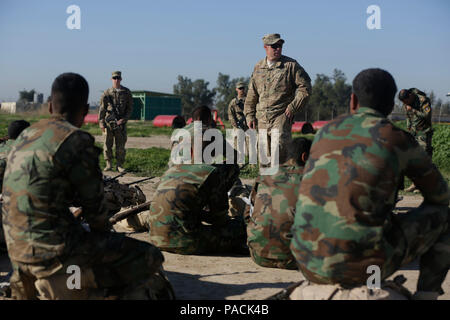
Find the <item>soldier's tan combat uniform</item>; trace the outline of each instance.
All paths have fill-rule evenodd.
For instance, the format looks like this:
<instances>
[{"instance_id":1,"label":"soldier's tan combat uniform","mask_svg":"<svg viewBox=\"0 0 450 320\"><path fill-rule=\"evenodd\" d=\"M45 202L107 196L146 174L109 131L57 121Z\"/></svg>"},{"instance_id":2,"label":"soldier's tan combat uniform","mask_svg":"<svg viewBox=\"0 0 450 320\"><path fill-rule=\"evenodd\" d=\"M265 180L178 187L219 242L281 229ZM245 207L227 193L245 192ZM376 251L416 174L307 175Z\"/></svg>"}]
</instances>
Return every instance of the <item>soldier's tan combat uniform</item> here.
<instances>
[{"instance_id":1,"label":"soldier's tan combat uniform","mask_svg":"<svg viewBox=\"0 0 450 320\"><path fill-rule=\"evenodd\" d=\"M111 88L107 89L103 94L100 100L99 118L99 122L106 130L106 135L104 145L104 156L106 163L111 162L113 157L112 150L114 142L115 140L116 148L116 155L117 167L122 167L125 160L126 151L125 146L127 139L126 124L130 117L132 112L133 102L131 91L127 87L120 86L120 89ZM113 76L121 76L121 72L117 71L112 74ZM117 125L117 121L121 119L125 120L121 125Z\"/></svg>"},{"instance_id":2,"label":"soldier's tan combat uniform","mask_svg":"<svg viewBox=\"0 0 450 320\"><path fill-rule=\"evenodd\" d=\"M287 108L294 114L301 110L308 101L311 90L311 79L305 70L299 65L297 61L286 56L282 55L279 60L270 67L267 62L267 57L259 61L254 68L250 81L244 107L244 111L248 125L253 121L257 121L257 129L267 129L268 133L268 146L270 151L270 133L272 129L278 129L280 134L279 147L279 163L283 163L287 160L288 152L287 148L292 138L291 134L292 122L288 120L284 113ZM280 39L280 34L272 34L264 36L263 41L265 45L271 45L284 40Z\"/></svg>"},{"instance_id":3,"label":"soldier's tan combat uniform","mask_svg":"<svg viewBox=\"0 0 450 320\"><path fill-rule=\"evenodd\" d=\"M248 128L244 112L245 96L241 98L237 97L231 100L228 107L228 116L230 123L231 124L233 128L239 128L244 130L245 132ZM242 82L238 82L236 86L237 90L239 88L245 88L245 84Z\"/></svg>"}]
</instances>

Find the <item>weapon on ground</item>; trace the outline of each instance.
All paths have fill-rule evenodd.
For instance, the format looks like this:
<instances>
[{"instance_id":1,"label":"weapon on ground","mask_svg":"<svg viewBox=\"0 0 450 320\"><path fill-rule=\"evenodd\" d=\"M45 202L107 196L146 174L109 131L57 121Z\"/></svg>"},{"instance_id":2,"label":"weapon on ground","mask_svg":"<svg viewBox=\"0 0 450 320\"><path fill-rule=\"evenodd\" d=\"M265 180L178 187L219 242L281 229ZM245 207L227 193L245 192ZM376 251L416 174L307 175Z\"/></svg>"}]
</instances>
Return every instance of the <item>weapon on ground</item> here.
<instances>
[{"instance_id":1,"label":"weapon on ground","mask_svg":"<svg viewBox=\"0 0 450 320\"><path fill-rule=\"evenodd\" d=\"M302 281L295 283L291 285L277 293L263 300L289 300L289 298L292 292L305 281L303 279Z\"/></svg>"},{"instance_id":2,"label":"weapon on ground","mask_svg":"<svg viewBox=\"0 0 450 320\"><path fill-rule=\"evenodd\" d=\"M149 177L138 180L133 182L127 183L124 185L128 186L142 182L153 179L154 178L156 177L154 176L150 177Z\"/></svg>"},{"instance_id":3,"label":"weapon on ground","mask_svg":"<svg viewBox=\"0 0 450 320\"><path fill-rule=\"evenodd\" d=\"M141 204L125 210L121 211L117 213L109 219L110 224L114 224L129 217L133 215L135 215L150 208L150 205L151 201L147 201L147 202Z\"/></svg>"},{"instance_id":4,"label":"weapon on ground","mask_svg":"<svg viewBox=\"0 0 450 320\"><path fill-rule=\"evenodd\" d=\"M107 183L115 180L119 178L120 177L124 176L127 172L122 172L124 173L121 173L114 177L109 177L105 179L104 178L104 183Z\"/></svg>"}]
</instances>

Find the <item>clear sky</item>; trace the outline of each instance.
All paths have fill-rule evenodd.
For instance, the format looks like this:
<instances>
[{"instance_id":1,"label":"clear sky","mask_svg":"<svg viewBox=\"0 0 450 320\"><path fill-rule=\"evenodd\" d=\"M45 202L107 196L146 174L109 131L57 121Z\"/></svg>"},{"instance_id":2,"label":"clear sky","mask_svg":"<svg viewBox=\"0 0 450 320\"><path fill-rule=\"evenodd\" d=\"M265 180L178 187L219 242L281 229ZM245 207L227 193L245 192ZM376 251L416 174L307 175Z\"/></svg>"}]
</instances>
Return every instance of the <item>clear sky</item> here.
<instances>
[{"instance_id":1,"label":"clear sky","mask_svg":"<svg viewBox=\"0 0 450 320\"><path fill-rule=\"evenodd\" d=\"M218 73L229 74L232 78L250 75L256 62L265 56L261 38L266 33L280 33L285 42L282 53L297 60L314 80L318 73L331 74L334 68L342 69L350 82L360 70L370 67L381 67L392 73L399 89L405 87L416 87L425 91L432 90L446 102L449 98L444 95L450 91L450 0L419 0L318 0L314 1L292 0L267 1L263 0L218 1L214 0L115 1L59 0L26 1L22 0L0 0L0 101L16 101L19 89L34 89L48 97L53 79L59 74L70 71L82 74L90 83L90 102L98 101L102 91L111 86L111 71L121 70L123 74L123 85L133 90L148 90L172 93L178 74L195 80L200 78L210 82L210 88L215 87ZM81 30L69 30L65 23L70 16L65 9L73 4L81 8ZM370 15L366 11L369 5L378 5L381 10L381 30L369 30L365 24Z\"/></svg>"}]
</instances>

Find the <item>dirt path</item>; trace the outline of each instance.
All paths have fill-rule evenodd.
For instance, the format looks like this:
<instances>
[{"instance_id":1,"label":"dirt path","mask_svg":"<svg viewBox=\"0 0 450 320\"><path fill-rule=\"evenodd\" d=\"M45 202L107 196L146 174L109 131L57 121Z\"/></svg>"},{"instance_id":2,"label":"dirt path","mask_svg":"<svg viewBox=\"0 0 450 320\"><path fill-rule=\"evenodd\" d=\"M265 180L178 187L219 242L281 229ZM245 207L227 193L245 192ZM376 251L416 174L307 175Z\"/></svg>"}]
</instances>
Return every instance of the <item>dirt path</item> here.
<instances>
[{"instance_id":1,"label":"dirt path","mask_svg":"<svg viewBox=\"0 0 450 320\"><path fill-rule=\"evenodd\" d=\"M193 299L206 300L210 299L229 300L247 300L252 299L261 300L302 279L301 273L297 271L267 268L256 265L249 257L237 256L198 256L194 255L188 256L173 254L164 252L165 261L164 265L167 275L175 290L178 299ZM414 293L418 275L418 264L414 262L396 273L391 278L402 273L407 279L405 286ZM146 195L147 201L151 199L159 178L155 178L149 181L138 184ZM418 196L406 196L397 206L403 209L418 206L422 198ZM4 276L9 268L7 256L2 255L0 259L0 276ZM443 288L446 293L438 299L450 300L450 274L444 283ZM129 236L148 242L148 233L129 233ZM140 178L128 174L119 180L124 183L135 181ZM253 180L245 180L244 183L251 184ZM117 231L126 231L118 226Z\"/></svg>"}]
</instances>

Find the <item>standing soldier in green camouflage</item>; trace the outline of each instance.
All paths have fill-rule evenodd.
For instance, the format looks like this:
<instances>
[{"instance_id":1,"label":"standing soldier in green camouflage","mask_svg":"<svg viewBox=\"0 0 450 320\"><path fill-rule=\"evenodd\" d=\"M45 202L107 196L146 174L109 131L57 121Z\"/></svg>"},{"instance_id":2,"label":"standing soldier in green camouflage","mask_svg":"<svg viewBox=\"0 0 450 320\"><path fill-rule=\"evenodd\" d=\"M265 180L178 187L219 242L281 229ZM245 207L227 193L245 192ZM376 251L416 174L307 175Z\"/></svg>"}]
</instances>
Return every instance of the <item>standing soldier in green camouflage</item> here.
<instances>
[{"instance_id":1,"label":"standing soldier in green camouflage","mask_svg":"<svg viewBox=\"0 0 450 320\"><path fill-rule=\"evenodd\" d=\"M396 89L395 81L389 73L380 69L367 69L359 73L353 81L353 91L350 102L350 114L341 116L323 127L315 136L300 188L297 210L292 231L291 249L304 276L312 282L322 284L338 284L346 286L366 285L369 275L366 270L373 265L380 267L382 281L402 267L420 256L420 271L415 298L434 298L443 293L441 286L450 266L449 192L447 184L427 153L422 149L412 135L400 129L387 119L393 108ZM408 176L422 193L424 200L420 206L404 214L393 214L399 181L402 175Z\"/></svg>"},{"instance_id":2,"label":"standing soldier in green camouflage","mask_svg":"<svg viewBox=\"0 0 450 320\"><path fill-rule=\"evenodd\" d=\"M426 95L425 93L415 88L408 89L401 89L397 98L404 103L403 108L405 109L407 118L406 119L408 131L415 137L418 142L432 158L432 137L433 133L432 124L432 111L430 99ZM411 192L417 190L416 186L413 183L406 191Z\"/></svg>"},{"instance_id":3,"label":"standing soldier in green camouflage","mask_svg":"<svg viewBox=\"0 0 450 320\"><path fill-rule=\"evenodd\" d=\"M95 140L89 133L79 130L89 109L88 100L89 89L86 80L78 74L64 73L57 77L52 85L49 109L52 116L31 126L19 136L8 156L3 190L4 206L2 211L5 235L9 256L13 269L13 274L10 280L13 298L20 299L81 299L110 297L129 298L154 298L167 297L169 284L160 273L164 259L160 250L148 243L129 238L122 234L110 232L111 226L108 220L104 198L103 181L98 159L101 150L94 145ZM79 267L80 290L70 290L68 286L69 267ZM82 208L82 216L89 226L89 233L68 209L74 203Z\"/></svg>"},{"instance_id":4,"label":"standing soldier in green camouflage","mask_svg":"<svg viewBox=\"0 0 450 320\"><path fill-rule=\"evenodd\" d=\"M23 130L30 126L30 123L24 120L17 120L10 123L8 127L8 133L7 140L0 144L0 243L2 250L5 244L3 231L1 215L2 205L2 189L4 174L6 168L6 164L7 156L12 147L15 140Z\"/></svg>"},{"instance_id":5,"label":"standing soldier in green camouflage","mask_svg":"<svg viewBox=\"0 0 450 320\"><path fill-rule=\"evenodd\" d=\"M180 254L236 253L241 253L245 249L246 239L245 223L242 217L232 218L228 215L228 198L227 193L240 174L238 165L219 164L215 165L203 164L184 165L173 165L162 177L152 201L148 219L150 228L150 242L162 250ZM203 222L209 223L206 226Z\"/></svg>"},{"instance_id":6,"label":"standing soldier in green camouflage","mask_svg":"<svg viewBox=\"0 0 450 320\"><path fill-rule=\"evenodd\" d=\"M279 163L283 163L287 160L288 152L287 148L291 141L291 131L295 113L299 112L306 104L311 93L311 79L304 69L299 65L297 61L281 54L284 41L279 34L268 34L263 37L263 42L266 53L266 57L258 62L254 68L250 81L244 107L244 111L249 128L254 129L267 129L268 135L268 144L269 150L271 143L271 129L278 129L280 134L279 147Z\"/></svg>"},{"instance_id":7,"label":"standing soldier in green camouflage","mask_svg":"<svg viewBox=\"0 0 450 320\"><path fill-rule=\"evenodd\" d=\"M308 156L311 144L310 140L303 138L297 138L292 141L291 150L291 157L287 162L279 166L277 174L273 175L262 175L257 178L253 187L251 195L251 201L254 207L247 226L248 244L251 256L254 262L261 266L266 267L289 269L297 269L297 265L289 247L292 236L290 229L294 221L296 204L305 162Z\"/></svg>"},{"instance_id":8,"label":"standing soldier in green camouflage","mask_svg":"<svg viewBox=\"0 0 450 320\"><path fill-rule=\"evenodd\" d=\"M233 128L239 128L245 131L248 129L244 113L244 107L246 92L245 93L246 86L244 82L237 82L236 87L237 97L231 100L228 107L228 117L231 124Z\"/></svg>"},{"instance_id":9,"label":"standing soldier in green camouflage","mask_svg":"<svg viewBox=\"0 0 450 320\"><path fill-rule=\"evenodd\" d=\"M115 140L116 150L116 166L119 173L124 171L123 165L125 161L125 157L126 153L125 146L127 139L126 124L131 115L133 106L133 99L130 90L120 84L122 79L120 70L112 73L112 80L113 86L105 91L100 99L99 118L99 126L106 135L104 145L104 156L106 163L105 171L112 170L112 162L113 154L112 149Z\"/></svg>"}]
</instances>

